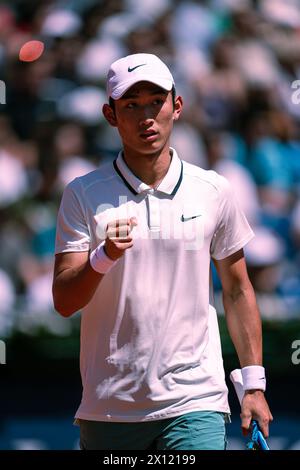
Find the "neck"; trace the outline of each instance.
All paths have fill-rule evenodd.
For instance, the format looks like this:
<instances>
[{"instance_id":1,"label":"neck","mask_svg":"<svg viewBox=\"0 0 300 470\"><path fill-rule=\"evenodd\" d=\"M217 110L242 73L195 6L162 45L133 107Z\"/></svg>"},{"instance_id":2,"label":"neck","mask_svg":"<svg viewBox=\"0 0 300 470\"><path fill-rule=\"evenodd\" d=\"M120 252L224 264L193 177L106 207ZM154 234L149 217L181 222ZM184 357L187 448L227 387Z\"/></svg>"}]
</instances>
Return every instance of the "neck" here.
<instances>
[{"instance_id":1,"label":"neck","mask_svg":"<svg viewBox=\"0 0 300 470\"><path fill-rule=\"evenodd\" d=\"M127 165L134 174L142 181L152 187L156 187L162 180L166 174L169 168L171 161L171 156L168 143L161 151L151 154L140 154L135 152L124 147L123 157Z\"/></svg>"}]
</instances>

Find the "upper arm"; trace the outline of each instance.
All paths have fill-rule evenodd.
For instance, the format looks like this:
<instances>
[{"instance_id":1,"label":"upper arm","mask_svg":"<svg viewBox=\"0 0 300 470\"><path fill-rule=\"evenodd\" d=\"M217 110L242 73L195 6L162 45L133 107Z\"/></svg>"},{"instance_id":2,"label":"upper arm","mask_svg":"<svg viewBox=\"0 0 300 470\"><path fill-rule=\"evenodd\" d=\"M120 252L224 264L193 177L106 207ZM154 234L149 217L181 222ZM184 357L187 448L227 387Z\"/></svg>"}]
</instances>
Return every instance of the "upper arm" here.
<instances>
[{"instance_id":1,"label":"upper arm","mask_svg":"<svg viewBox=\"0 0 300 470\"><path fill-rule=\"evenodd\" d=\"M240 250L253 238L254 234L243 212L240 207L232 187L228 181L220 175L218 175L219 187L219 200L218 213L216 219L216 227L212 238L210 250L211 256L217 261L229 258Z\"/></svg>"},{"instance_id":2,"label":"upper arm","mask_svg":"<svg viewBox=\"0 0 300 470\"><path fill-rule=\"evenodd\" d=\"M68 253L76 256L81 252L87 252L90 248L91 237L87 218L84 207L84 196L80 190L81 187L77 178L65 188L58 213L56 234L55 251L57 253Z\"/></svg>"},{"instance_id":3,"label":"upper arm","mask_svg":"<svg viewBox=\"0 0 300 470\"><path fill-rule=\"evenodd\" d=\"M246 264L243 249L240 249L235 253L223 259L219 260L213 260L220 278L222 286L223 293L231 295L240 290L244 288L249 287L250 281L248 276Z\"/></svg>"},{"instance_id":4,"label":"upper arm","mask_svg":"<svg viewBox=\"0 0 300 470\"><path fill-rule=\"evenodd\" d=\"M84 265L88 262L89 256L89 251L85 251L81 252L71 252L59 253L55 255L54 276L54 283L57 276L61 273L67 269L77 269Z\"/></svg>"}]
</instances>

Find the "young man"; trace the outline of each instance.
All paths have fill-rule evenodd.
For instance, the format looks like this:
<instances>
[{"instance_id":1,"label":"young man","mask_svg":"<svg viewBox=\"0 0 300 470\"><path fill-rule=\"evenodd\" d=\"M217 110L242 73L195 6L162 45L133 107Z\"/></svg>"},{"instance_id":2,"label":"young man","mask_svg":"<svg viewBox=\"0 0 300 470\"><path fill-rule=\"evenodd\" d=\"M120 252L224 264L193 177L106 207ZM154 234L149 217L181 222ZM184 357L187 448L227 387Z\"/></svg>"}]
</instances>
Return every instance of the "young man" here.
<instances>
[{"instance_id":1,"label":"young man","mask_svg":"<svg viewBox=\"0 0 300 470\"><path fill-rule=\"evenodd\" d=\"M118 128L123 144L123 150L114 161L83 177L77 178L65 189L58 217L53 293L55 308L66 318L82 308L81 339L81 371L83 386L82 400L76 415L80 425L81 447L85 449L130 450L147 449L225 449L225 420L229 411L216 315L213 305L210 275L210 258L214 260L222 282L227 324L241 364L246 393L242 406L242 429L247 432L252 418L257 419L265 436L268 436L268 424L272 417L264 397L265 381L262 360L261 324L253 290L248 278L242 248L252 238L253 233L235 201L228 182L215 172L206 171L182 161L169 144L173 123L179 118L182 108L182 98L175 95L174 80L167 66L156 56L149 54L136 54L120 59L111 65L107 81L109 104L104 104L103 113L109 124Z\"/></svg>"}]
</instances>

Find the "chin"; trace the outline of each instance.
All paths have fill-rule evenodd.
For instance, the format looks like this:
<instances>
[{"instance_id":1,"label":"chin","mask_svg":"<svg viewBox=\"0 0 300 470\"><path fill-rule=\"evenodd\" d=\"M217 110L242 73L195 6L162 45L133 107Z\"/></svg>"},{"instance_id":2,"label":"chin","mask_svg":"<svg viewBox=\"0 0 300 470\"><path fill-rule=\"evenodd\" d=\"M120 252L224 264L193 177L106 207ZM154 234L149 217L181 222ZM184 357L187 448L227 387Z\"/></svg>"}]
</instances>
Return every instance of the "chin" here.
<instances>
[{"instance_id":1,"label":"chin","mask_svg":"<svg viewBox=\"0 0 300 470\"><path fill-rule=\"evenodd\" d=\"M151 157L151 156L155 157L157 154L163 150L163 148L159 147L152 146L154 147L148 149L144 149L139 152L147 156Z\"/></svg>"},{"instance_id":2,"label":"chin","mask_svg":"<svg viewBox=\"0 0 300 470\"><path fill-rule=\"evenodd\" d=\"M151 142L144 145L140 146L139 147L142 153L148 153L159 152L163 150L165 146L166 145L161 142L155 141L156 142Z\"/></svg>"}]
</instances>

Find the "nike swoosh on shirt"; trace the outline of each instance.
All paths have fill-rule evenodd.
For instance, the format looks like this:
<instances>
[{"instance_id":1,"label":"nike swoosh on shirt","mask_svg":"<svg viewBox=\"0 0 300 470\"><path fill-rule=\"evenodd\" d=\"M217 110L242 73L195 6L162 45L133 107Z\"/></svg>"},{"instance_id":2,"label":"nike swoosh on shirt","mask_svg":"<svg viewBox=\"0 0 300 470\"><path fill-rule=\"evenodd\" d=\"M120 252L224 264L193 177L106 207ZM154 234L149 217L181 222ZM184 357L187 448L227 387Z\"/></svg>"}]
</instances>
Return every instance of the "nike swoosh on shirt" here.
<instances>
[{"instance_id":1,"label":"nike swoosh on shirt","mask_svg":"<svg viewBox=\"0 0 300 470\"><path fill-rule=\"evenodd\" d=\"M147 65L145 64L142 64L138 65L134 67L128 67L128 72L131 72L138 68L139 67Z\"/></svg>"},{"instance_id":2,"label":"nike swoosh on shirt","mask_svg":"<svg viewBox=\"0 0 300 470\"><path fill-rule=\"evenodd\" d=\"M181 220L183 222L188 221L194 219L198 217L201 217L201 213L200 215L196 215L188 217L184 217L184 216L182 213Z\"/></svg>"}]
</instances>

